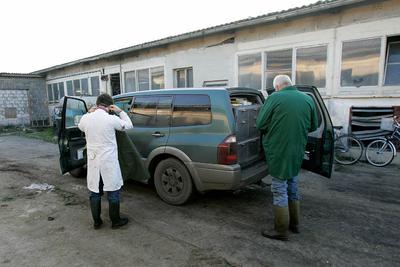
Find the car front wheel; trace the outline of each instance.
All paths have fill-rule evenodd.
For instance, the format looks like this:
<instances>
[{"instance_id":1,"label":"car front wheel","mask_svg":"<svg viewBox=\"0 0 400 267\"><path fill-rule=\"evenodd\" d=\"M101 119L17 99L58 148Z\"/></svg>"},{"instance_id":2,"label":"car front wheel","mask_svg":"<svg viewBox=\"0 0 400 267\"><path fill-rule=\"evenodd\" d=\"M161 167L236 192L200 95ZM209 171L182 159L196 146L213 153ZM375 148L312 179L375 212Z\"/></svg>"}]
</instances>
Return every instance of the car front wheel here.
<instances>
[{"instance_id":1,"label":"car front wheel","mask_svg":"<svg viewBox=\"0 0 400 267\"><path fill-rule=\"evenodd\" d=\"M178 160L170 158L160 162L157 166L155 170L154 177L154 181L157 193L162 200L169 204L176 205L181 205L189 200L193 193L193 186L190 174L184 165Z\"/></svg>"}]
</instances>

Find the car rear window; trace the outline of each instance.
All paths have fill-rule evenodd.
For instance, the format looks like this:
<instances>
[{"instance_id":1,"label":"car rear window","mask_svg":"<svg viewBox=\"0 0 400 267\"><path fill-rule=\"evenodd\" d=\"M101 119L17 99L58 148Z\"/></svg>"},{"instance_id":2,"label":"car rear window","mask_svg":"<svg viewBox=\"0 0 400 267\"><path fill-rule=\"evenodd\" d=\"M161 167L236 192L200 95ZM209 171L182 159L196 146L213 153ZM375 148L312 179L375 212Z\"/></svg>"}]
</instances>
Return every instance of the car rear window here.
<instances>
[{"instance_id":1,"label":"car rear window","mask_svg":"<svg viewBox=\"0 0 400 267\"><path fill-rule=\"evenodd\" d=\"M173 108L172 125L173 127L186 126L205 125L210 124L212 119L211 108L211 103L209 95L203 95L191 94L189 95L175 95L174 98Z\"/></svg>"}]
</instances>

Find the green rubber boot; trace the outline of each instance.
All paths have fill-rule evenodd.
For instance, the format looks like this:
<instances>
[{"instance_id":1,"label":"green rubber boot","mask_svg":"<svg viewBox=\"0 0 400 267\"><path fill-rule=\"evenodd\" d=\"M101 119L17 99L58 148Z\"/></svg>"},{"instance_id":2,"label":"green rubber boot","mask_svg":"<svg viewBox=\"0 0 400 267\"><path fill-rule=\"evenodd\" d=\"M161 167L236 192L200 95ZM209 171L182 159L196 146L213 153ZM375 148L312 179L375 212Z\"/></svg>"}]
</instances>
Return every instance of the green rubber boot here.
<instances>
[{"instance_id":1,"label":"green rubber boot","mask_svg":"<svg viewBox=\"0 0 400 267\"><path fill-rule=\"evenodd\" d=\"M109 201L109 213L110 219L112 223L112 229L117 229L127 224L129 220L127 219L129 218L121 218L120 215L120 203L118 202L113 202Z\"/></svg>"},{"instance_id":2,"label":"green rubber boot","mask_svg":"<svg viewBox=\"0 0 400 267\"><path fill-rule=\"evenodd\" d=\"M93 228L97 230L98 229L102 227L100 226L104 223L103 222L100 215L101 215L101 200L97 200L93 198L90 198L90 206L93 219L94 222L93 227Z\"/></svg>"},{"instance_id":3,"label":"green rubber boot","mask_svg":"<svg viewBox=\"0 0 400 267\"><path fill-rule=\"evenodd\" d=\"M275 228L272 230L263 230L261 233L264 237L276 240L287 241L289 236L288 237L289 218L289 214L288 207L285 207L273 206L274 220Z\"/></svg>"},{"instance_id":4,"label":"green rubber boot","mask_svg":"<svg viewBox=\"0 0 400 267\"><path fill-rule=\"evenodd\" d=\"M299 225L300 207L300 202L297 200L289 200L289 215L290 219L289 226L289 230L294 233L300 233L299 229Z\"/></svg>"}]
</instances>

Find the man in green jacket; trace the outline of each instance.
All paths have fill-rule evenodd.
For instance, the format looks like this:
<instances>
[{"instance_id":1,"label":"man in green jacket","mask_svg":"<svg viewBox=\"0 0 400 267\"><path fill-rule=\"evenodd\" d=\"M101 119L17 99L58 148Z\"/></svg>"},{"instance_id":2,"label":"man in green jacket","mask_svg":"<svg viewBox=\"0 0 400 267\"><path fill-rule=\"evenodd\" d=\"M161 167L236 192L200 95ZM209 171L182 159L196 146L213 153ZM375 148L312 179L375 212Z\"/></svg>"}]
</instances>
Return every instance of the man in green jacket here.
<instances>
[{"instance_id":1,"label":"man in green jacket","mask_svg":"<svg viewBox=\"0 0 400 267\"><path fill-rule=\"evenodd\" d=\"M290 78L286 75L279 75L274 78L273 85L276 90L276 92L269 96L261 109L256 122L257 128L261 131L263 138L263 145L269 172L272 177L272 181L271 190L273 194L273 206L275 227L272 231L263 230L262 235L268 238L282 240L288 240L288 229L295 233L299 233L299 207L298 176L302 163L307 142L308 133L317 129L317 115L315 105L313 99L305 94L299 91L292 84Z\"/></svg>"}]
</instances>

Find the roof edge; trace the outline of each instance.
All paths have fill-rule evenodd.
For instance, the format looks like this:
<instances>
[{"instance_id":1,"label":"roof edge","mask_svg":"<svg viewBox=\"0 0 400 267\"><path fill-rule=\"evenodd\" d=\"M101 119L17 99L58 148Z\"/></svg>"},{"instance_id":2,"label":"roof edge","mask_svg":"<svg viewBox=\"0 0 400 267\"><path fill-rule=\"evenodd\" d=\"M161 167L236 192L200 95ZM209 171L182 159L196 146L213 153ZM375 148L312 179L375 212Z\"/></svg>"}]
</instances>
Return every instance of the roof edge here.
<instances>
[{"instance_id":1,"label":"roof edge","mask_svg":"<svg viewBox=\"0 0 400 267\"><path fill-rule=\"evenodd\" d=\"M0 77L11 78L46 78L43 75L30 73L12 73L0 72Z\"/></svg>"},{"instance_id":2,"label":"roof edge","mask_svg":"<svg viewBox=\"0 0 400 267\"><path fill-rule=\"evenodd\" d=\"M264 15L236 21L207 28L169 37L132 46L115 50L85 58L80 59L32 72L30 74L45 74L50 71L59 69L83 63L90 62L120 55L127 53L134 52L146 49L153 48L168 44L184 41L206 36L223 32L262 24L278 22L284 20L328 10L340 7L357 4L364 2L368 2L368 0L328 0L326 1L321 1L308 5L271 13Z\"/></svg>"}]
</instances>

